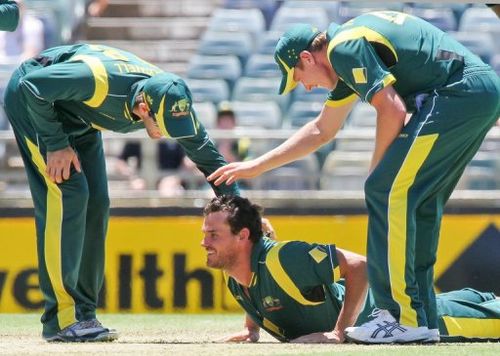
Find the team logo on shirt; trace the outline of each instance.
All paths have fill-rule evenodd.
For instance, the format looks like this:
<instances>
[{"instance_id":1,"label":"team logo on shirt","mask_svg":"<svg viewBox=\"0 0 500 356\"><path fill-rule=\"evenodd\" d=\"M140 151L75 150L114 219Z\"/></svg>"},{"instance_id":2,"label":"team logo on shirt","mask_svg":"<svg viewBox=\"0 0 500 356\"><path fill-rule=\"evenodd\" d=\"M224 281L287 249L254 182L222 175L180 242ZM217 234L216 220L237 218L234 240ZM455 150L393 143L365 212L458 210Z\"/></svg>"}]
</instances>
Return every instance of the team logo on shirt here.
<instances>
[{"instance_id":1,"label":"team logo on shirt","mask_svg":"<svg viewBox=\"0 0 500 356\"><path fill-rule=\"evenodd\" d=\"M189 113L190 107L190 103L189 99L185 98L182 99L177 101L173 104L171 109L170 111L172 116L175 117L181 116L185 116Z\"/></svg>"},{"instance_id":2,"label":"team logo on shirt","mask_svg":"<svg viewBox=\"0 0 500 356\"><path fill-rule=\"evenodd\" d=\"M278 298L274 298L271 296L266 296L266 297L262 299L262 303L265 310L269 312L282 309L283 307L281 304L280 300Z\"/></svg>"},{"instance_id":3,"label":"team logo on shirt","mask_svg":"<svg viewBox=\"0 0 500 356\"><path fill-rule=\"evenodd\" d=\"M355 83L360 84L366 84L367 82L367 69L366 67L362 67L360 68L354 68L353 67L352 72L354 79Z\"/></svg>"}]
</instances>

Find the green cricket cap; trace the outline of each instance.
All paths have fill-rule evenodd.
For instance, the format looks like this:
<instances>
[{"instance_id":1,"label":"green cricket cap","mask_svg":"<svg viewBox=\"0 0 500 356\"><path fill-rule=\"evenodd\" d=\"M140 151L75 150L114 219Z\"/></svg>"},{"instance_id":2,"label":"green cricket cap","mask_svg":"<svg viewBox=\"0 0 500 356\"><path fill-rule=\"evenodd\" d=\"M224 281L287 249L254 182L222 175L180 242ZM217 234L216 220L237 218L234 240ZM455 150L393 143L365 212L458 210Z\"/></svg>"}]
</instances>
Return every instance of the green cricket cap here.
<instances>
[{"instance_id":1,"label":"green cricket cap","mask_svg":"<svg viewBox=\"0 0 500 356\"><path fill-rule=\"evenodd\" d=\"M191 137L197 134L197 127L192 107L192 95L186 83L179 77L170 73L160 73L146 80L142 90L148 106L159 127L162 134L166 137L178 138Z\"/></svg>"},{"instance_id":2,"label":"green cricket cap","mask_svg":"<svg viewBox=\"0 0 500 356\"><path fill-rule=\"evenodd\" d=\"M295 88L299 84L293 80L294 69L298 62L300 53L308 48L314 39L320 32L318 29L308 24L296 24L281 36L276 46L274 57L282 73L282 79L279 90L279 94L286 94Z\"/></svg>"}]
</instances>

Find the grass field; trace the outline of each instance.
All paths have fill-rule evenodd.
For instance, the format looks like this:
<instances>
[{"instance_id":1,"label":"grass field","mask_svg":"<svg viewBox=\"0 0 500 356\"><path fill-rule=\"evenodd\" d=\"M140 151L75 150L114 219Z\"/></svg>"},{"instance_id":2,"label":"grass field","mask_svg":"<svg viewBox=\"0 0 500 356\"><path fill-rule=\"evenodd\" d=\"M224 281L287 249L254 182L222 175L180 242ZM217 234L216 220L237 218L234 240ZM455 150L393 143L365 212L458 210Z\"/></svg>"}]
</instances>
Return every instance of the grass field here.
<instances>
[{"instance_id":1,"label":"grass field","mask_svg":"<svg viewBox=\"0 0 500 356\"><path fill-rule=\"evenodd\" d=\"M118 329L120 336L119 340L111 343L93 343L77 344L47 343L40 338L41 326L38 314L0 314L0 355L55 355L59 354L78 355L196 355L296 355L303 354L326 355L339 352L345 355L430 355L500 355L500 343L452 344L395 346L397 345L375 346L368 346L348 344L338 345L284 344L277 342L263 331L259 344L226 344L217 342L217 340L242 328L243 315L191 315L151 314L145 315L105 314L100 318L104 325Z\"/></svg>"}]
</instances>

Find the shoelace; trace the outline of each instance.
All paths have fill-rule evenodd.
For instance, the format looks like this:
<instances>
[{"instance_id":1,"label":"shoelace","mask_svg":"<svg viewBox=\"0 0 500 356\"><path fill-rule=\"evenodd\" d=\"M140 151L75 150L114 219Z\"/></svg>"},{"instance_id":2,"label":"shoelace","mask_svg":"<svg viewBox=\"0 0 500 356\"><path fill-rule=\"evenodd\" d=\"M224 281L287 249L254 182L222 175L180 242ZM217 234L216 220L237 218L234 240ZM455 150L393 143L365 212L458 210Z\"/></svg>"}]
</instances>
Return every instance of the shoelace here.
<instances>
[{"instance_id":1,"label":"shoelace","mask_svg":"<svg viewBox=\"0 0 500 356\"><path fill-rule=\"evenodd\" d=\"M379 308L374 308L369 316L369 317L374 318L378 317L378 315L384 310Z\"/></svg>"},{"instance_id":2,"label":"shoelace","mask_svg":"<svg viewBox=\"0 0 500 356\"><path fill-rule=\"evenodd\" d=\"M81 323L84 329L85 328L101 328L103 327L101 323L96 319L92 319L90 320L84 321Z\"/></svg>"}]
</instances>

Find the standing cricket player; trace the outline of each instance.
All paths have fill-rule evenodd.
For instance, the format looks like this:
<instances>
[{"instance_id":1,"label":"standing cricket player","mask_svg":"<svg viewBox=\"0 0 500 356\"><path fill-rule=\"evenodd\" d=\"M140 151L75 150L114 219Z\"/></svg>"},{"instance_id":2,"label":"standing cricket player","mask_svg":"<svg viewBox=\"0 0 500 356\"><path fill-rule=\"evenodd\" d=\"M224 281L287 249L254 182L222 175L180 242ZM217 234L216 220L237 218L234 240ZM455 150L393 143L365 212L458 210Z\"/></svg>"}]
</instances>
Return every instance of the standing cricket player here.
<instances>
[{"instance_id":1,"label":"standing cricket player","mask_svg":"<svg viewBox=\"0 0 500 356\"><path fill-rule=\"evenodd\" d=\"M397 323L402 327L394 330L393 341L403 343L439 337L435 295L433 288L433 273L443 208L465 168L500 115L500 80L492 68L447 34L419 18L398 12L383 11L364 14L340 26L333 22L325 33L305 24L296 25L281 37L276 47L275 58L283 74L280 93L287 94L300 82L309 90L317 86L331 89L322 111L316 119L308 123L279 147L253 160L229 164L208 177L210 181L231 183L240 178L251 178L309 154L336 136L357 98L372 104L377 112L375 144L369 177L364 185L369 216L367 261L369 282L379 311L375 322L348 329L347 335L351 340L366 343L385 342L379 328L386 323ZM409 123L405 123L406 113L412 113Z\"/></svg>"},{"instance_id":2,"label":"standing cricket player","mask_svg":"<svg viewBox=\"0 0 500 356\"><path fill-rule=\"evenodd\" d=\"M182 79L173 74L167 73L128 52L105 46L78 44L47 49L38 57L25 61L13 74L5 94L5 109L15 135L24 163L35 208L40 286L45 299L45 311L42 317L43 337L49 341L107 341L117 338L116 332L103 327L96 318L97 297L103 283L105 242L109 213L109 202L105 161L101 136L102 129L125 133L145 128L149 136L154 139L164 136L176 139L200 170L207 175L225 163L199 121L193 108L191 93ZM237 187L222 186L213 188L217 194L239 194Z\"/></svg>"},{"instance_id":3,"label":"standing cricket player","mask_svg":"<svg viewBox=\"0 0 500 356\"><path fill-rule=\"evenodd\" d=\"M13 31L16 29L19 22L19 9L18 5L16 1L6 0L0 0L0 31Z\"/></svg>"}]
</instances>

